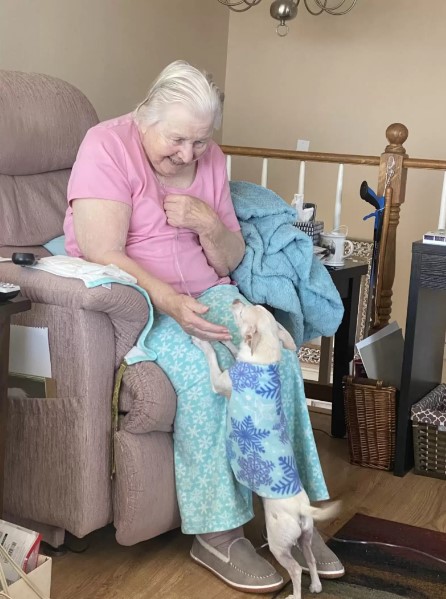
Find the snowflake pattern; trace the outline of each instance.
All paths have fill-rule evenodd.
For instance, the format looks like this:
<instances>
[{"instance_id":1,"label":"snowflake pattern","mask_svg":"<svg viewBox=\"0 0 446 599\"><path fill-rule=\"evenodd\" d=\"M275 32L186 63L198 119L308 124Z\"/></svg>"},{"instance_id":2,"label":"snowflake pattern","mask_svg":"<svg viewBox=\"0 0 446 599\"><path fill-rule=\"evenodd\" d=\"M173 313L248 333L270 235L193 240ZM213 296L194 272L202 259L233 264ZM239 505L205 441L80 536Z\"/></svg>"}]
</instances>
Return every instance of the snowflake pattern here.
<instances>
[{"instance_id":1,"label":"snowflake pattern","mask_svg":"<svg viewBox=\"0 0 446 599\"><path fill-rule=\"evenodd\" d=\"M255 427L251 416L247 415L241 422L231 417L231 428L232 432L229 434L229 438L235 441L238 445L242 454L246 455L249 450L253 450L261 453L265 452L261 441L270 435L270 431L258 429Z\"/></svg>"},{"instance_id":2,"label":"snowflake pattern","mask_svg":"<svg viewBox=\"0 0 446 599\"><path fill-rule=\"evenodd\" d=\"M283 496L296 495L301 489L300 481L294 456L281 456L279 459L279 464L283 471L283 476L276 484L271 487L272 491Z\"/></svg>"},{"instance_id":3,"label":"snowflake pattern","mask_svg":"<svg viewBox=\"0 0 446 599\"><path fill-rule=\"evenodd\" d=\"M190 339L173 319L165 315L157 314L146 344L158 354L157 362L170 379L177 394L177 407L174 425L174 450L175 478L183 532L187 534L233 529L253 519L252 492L235 478L228 459L225 434L228 400L212 392L209 380L208 365L201 351L193 345ZM299 364L293 352L284 349L279 369L281 381L282 404L302 483L312 501L329 498L312 434ZM220 325L230 312L230 307L234 299L245 301L234 285L218 285L208 291L198 299L211 308L205 317ZM221 369L229 368L234 362L226 348L219 344L214 344ZM233 319L228 324L234 342L237 346L241 339ZM251 395L262 403L268 400L252 391ZM259 453L259 458L264 462L267 455ZM255 420L256 428L264 428L261 423ZM199 454L200 464L195 461L195 454ZM232 441L234 451L238 449L238 444ZM181 369L173 368L175 363L182 365ZM284 455L283 446L279 455ZM281 468L279 474L284 475Z\"/></svg>"},{"instance_id":4,"label":"snowflake pattern","mask_svg":"<svg viewBox=\"0 0 446 599\"><path fill-rule=\"evenodd\" d=\"M252 389L256 387L258 383L259 377L262 371L260 367L244 362L237 362L230 368L230 373L233 389L236 391L241 392L247 389Z\"/></svg>"},{"instance_id":5,"label":"snowflake pattern","mask_svg":"<svg viewBox=\"0 0 446 599\"><path fill-rule=\"evenodd\" d=\"M282 410L281 395L281 384L279 372L279 364L270 364L267 368L269 379L267 383L261 386L256 386L256 393L267 399L272 399L275 401L276 409L276 414L279 416Z\"/></svg>"},{"instance_id":6,"label":"snowflake pattern","mask_svg":"<svg viewBox=\"0 0 446 599\"><path fill-rule=\"evenodd\" d=\"M235 455L229 459L236 478L241 484L246 484L260 496L272 498L295 495L301 487L292 445L287 429L287 422L282 408L281 387L279 364L255 365L256 383L252 388L252 377L245 377L245 381L249 378L250 390L254 391L259 399L255 403L243 386L233 387L228 408L227 433L228 439L236 441L233 448ZM234 381L234 371L246 372L251 364L238 363L228 371ZM284 467L288 468L284 475ZM290 467L294 463L294 470Z\"/></svg>"},{"instance_id":7,"label":"snowflake pattern","mask_svg":"<svg viewBox=\"0 0 446 599\"><path fill-rule=\"evenodd\" d=\"M290 438L288 432L288 426L285 414L284 414L283 409L280 413L279 421L273 426L273 430L278 432L280 441L284 445L290 442Z\"/></svg>"},{"instance_id":8,"label":"snowflake pattern","mask_svg":"<svg viewBox=\"0 0 446 599\"><path fill-rule=\"evenodd\" d=\"M251 452L245 457L240 457L237 461L240 468L236 475L238 480L245 483L252 491L258 491L260 487L264 485L269 486L272 484L273 480L270 474L274 468L274 464L272 461L264 460L255 452Z\"/></svg>"}]
</instances>

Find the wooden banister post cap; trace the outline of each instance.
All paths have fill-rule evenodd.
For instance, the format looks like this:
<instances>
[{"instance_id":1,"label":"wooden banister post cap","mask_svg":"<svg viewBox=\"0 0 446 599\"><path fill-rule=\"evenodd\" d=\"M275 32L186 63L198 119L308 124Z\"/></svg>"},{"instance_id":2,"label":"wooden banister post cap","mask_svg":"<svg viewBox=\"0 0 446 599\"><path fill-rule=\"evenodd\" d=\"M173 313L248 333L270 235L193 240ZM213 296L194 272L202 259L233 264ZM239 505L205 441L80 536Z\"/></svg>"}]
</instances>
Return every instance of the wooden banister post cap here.
<instances>
[{"instance_id":1,"label":"wooden banister post cap","mask_svg":"<svg viewBox=\"0 0 446 599\"><path fill-rule=\"evenodd\" d=\"M406 153L405 149L403 145L407 139L409 133L407 128L404 124L398 123L393 123L387 127L386 132L386 137L389 143L385 150L386 152L390 152L402 154Z\"/></svg>"}]
</instances>

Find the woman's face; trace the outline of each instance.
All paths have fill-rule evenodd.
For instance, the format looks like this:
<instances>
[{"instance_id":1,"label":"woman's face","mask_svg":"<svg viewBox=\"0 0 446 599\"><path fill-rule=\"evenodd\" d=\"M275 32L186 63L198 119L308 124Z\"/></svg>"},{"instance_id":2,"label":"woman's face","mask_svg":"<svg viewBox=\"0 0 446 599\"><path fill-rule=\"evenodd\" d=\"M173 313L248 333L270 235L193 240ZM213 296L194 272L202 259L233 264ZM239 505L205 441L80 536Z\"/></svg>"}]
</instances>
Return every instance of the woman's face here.
<instances>
[{"instance_id":1,"label":"woman's face","mask_svg":"<svg viewBox=\"0 0 446 599\"><path fill-rule=\"evenodd\" d=\"M160 175L166 177L177 175L186 167L198 159L205 152L213 132L213 121L210 116L208 119L195 115L182 105L177 104L166 108L162 117L158 123L144 127L144 125L140 126L142 142L145 152L155 171Z\"/></svg>"}]
</instances>

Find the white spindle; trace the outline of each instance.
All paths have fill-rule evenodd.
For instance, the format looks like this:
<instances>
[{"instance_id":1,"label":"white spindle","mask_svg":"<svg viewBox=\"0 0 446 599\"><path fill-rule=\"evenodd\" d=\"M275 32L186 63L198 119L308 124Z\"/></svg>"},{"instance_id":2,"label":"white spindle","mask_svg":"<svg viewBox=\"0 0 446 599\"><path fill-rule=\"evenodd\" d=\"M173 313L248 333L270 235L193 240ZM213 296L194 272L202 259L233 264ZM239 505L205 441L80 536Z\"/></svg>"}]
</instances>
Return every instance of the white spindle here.
<instances>
[{"instance_id":1,"label":"white spindle","mask_svg":"<svg viewBox=\"0 0 446 599\"><path fill-rule=\"evenodd\" d=\"M439 214L438 229L442 230L446 229L446 171L444 174L442 193L441 196L440 212Z\"/></svg>"},{"instance_id":2,"label":"white spindle","mask_svg":"<svg viewBox=\"0 0 446 599\"><path fill-rule=\"evenodd\" d=\"M232 157L231 155L227 155L226 159L226 163L227 175L229 182L231 179L231 175L232 161Z\"/></svg>"},{"instance_id":3,"label":"white spindle","mask_svg":"<svg viewBox=\"0 0 446 599\"><path fill-rule=\"evenodd\" d=\"M304 195L304 191L305 173L305 161L301 161L300 164L299 172L298 189L298 194Z\"/></svg>"},{"instance_id":4,"label":"white spindle","mask_svg":"<svg viewBox=\"0 0 446 599\"><path fill-rule=\"evenodd\" d=\"M263 158L262 166L261 183L262 187L267 187L268 171L268 160L267 158Z\"/></svg>"},{"instance_id":5,"label":"white spindle","mask_svg":"<svg viewBox=\"0 0 446 599\"><path fill-rule=\"evenodd\" d=\"M338 229L341 225L341 217L342 197L343 185L344 165L340 163L338 171L338 175L336 191L335 207L334 212L333 228L334 230Z\"/></svg>"}]
</instances>

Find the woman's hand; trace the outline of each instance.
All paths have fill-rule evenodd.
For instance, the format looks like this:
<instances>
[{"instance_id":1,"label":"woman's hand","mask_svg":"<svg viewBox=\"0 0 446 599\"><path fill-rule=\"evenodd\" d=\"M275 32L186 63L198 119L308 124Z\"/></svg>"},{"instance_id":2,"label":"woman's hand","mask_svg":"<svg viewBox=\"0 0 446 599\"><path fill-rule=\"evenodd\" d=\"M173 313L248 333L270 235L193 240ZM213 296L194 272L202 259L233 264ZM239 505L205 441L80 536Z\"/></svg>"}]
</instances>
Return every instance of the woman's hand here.
<instances>
[{"instance_id":1,"label":"woman's hand","mask_svg":"<svg viewBox=\"0 0 446 599\"><path fill-rule=\"evenodd\" d=\"M236 268L243 258L245 249L245 244L240 231L232 231L227 228L209 205L197 198L189 195L170 194L165 197L164 206L168 224L174 227L191 229L199 236L199 241L209 263L220 277L225 277Z\"/></svg>"},{"instance_id":2,"label":"woman's hand","mask_svg":"<svg viewBox=\"0 0 446 599\"><path fill-rule=\"evenodd\" d=\"M201 200L193 196L177 194L168 194L164 200L164 208L166 215L168 224L174 227L190 229L199 235L208 234L218 225L219 221L218 217L211 207Z\"/></svg>"},{"instance_id":3,"label":"woman's hand","mask_svg":"<svg viewBox=\"0 0 446 599\"><path fill-rule=\"evenodd\" d=\"M204 340L210 341L231 340L231 335L226 327L214 324L199 316L208 312L209 308L195 299L189 296L180 294L175 294L168 298L164 307L163 311L176 320L186 333Z\"/></svg>"}]
</instances>

